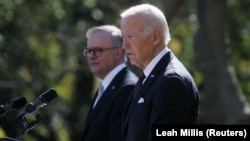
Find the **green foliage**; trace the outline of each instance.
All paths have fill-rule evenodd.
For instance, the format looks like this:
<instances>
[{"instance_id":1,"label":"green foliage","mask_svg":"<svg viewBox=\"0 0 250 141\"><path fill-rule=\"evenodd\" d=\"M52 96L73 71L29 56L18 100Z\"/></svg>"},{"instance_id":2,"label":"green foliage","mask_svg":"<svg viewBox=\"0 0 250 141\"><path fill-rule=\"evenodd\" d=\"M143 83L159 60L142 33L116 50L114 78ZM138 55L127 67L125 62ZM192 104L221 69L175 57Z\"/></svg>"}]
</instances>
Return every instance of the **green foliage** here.
<instances>
[{"instance_id":1,"label":"green foliage","mask_svg":"<svg viewBox=\"0 0 250 141\"><path fill-rule=\"evenodd\" d=\"M250 86L249 88L250 82L249 83L250 75L250 31L250 17L249 13L250 1L246 0L237 1L235 0L230 0L229 3L229 17L228 28L229 26L228 34L229 38L228 39L228 44L230 48L230 60L236 71L236 73L239 79L240 85L244 93L248 99L249 102L250 100Z\"/></svg>"},{"instance_id":2,"label":"green foliage","mask_svg":"<svg viewBox=\"0 0 250 141\"><path fill-rule=\"evenodd\" d=\"M196 9L194 3L192 2L185 1L179 6L179 10L178 14L169 21L170 32L171 36L171 42L169 43L169 47L175 54L183 63L187 68L190 72L194 78L198 86L202 84L203 83L203 79L201 74L196 69L194 59L193 42L193 38L196 31L197 23L196 11L194 10ZM189 6L184 6L187 5Z\"/></svg>"},{"instance_id":3,"label":"green foliage","mask_svg":"<svg viewBox=\"0 0 250 141\"><path fill-rule=\"evenodd\" d=\"M80 52L86 45L85 32L89 27L102 24L110 24L119 25L119 13L129 6L142 2L149 2L154 3L154 1L144 0L119 0L115 1L103 0L102 1L94 0L0 0L0 102L4 103L16 97L25 96L29 102L34 101L38 96L48 89L52 87L58 92L58 98L53 101L40 111L43 118L32 131L24 136L24 141L72 141L79 140L83 126L84 120L88 110L90 102L96 89L96 83L95 78L90 72L85 59ZM229 6L228 43L231 50L230 60L235 68L242 88L245 94L250 98L249 66L250 40L249 33L250 29L249 22L250 17L249 12L250 1L246 0L230 0ZM195 68L193 45L193 38L197 25L194 0L184 2L174 10L177 14L172 17L169 21L170 31L172 39L169 46L184 63L195 78L198 85L201 85L203 80L202 76ZM15 119L4 119L5 124L1 124L0 132L0 136L6 136L15 137L23 128L16 123ZM22 111L21 109L7 117L12 117Z\"/></svg>"},{"instance_id":4,"label":"green foliage","mask_svg":"<svg viewBox=\"0 0 250 141\"><path fill-rule=\"evenodd\" d=\"M81 54L81 50L85 47L85 31L92 26L106 23L109 24L116 24L116 18L119 12L115 12L119 8L117 3L112 2L114 6L107 5L106 1L99 2L91 0L84 0L80 1L74 0L44 0L40 1L22 0L0 0L0 70L0 94L1 103L19 96L25 96L29 103L33 101L43 92L52 87L57 91L59 97L45 108L46 112L42 112L43 119L32 132L24 136L24 140L30 141L41 140L58 140L63 141L78 140L81 133L85 116L92 96L95 91L94 78L88 69L85 59ZM16 121L12 123L12 120L3 119L7 122L1 126L5 134L5 136L15 137L24 128L17 125ZM19 126L14 130L12 129L16 126ZM79 106L79 109L74 108Z\"/></svg>"}]
</instances>

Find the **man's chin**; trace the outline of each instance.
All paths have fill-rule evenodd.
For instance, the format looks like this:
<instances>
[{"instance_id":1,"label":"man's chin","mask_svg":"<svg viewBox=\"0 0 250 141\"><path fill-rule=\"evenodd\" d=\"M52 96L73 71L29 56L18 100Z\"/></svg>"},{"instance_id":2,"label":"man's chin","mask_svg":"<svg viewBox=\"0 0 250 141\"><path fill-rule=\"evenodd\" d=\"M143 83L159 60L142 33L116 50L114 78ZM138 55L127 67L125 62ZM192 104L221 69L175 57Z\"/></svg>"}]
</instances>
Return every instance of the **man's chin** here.
<instances>
[{"instance_id":1,"label":"man's chin","mask_svg":"<svg viewBox=\"0 0 250 141\"><path fill-rule=\"evenodd\" d=\"M97 74L99 71L96 69L91 69L91 71L92 73Z\"/></svg>"},{"instance_id":2,"label":"man's chin","mask_svg":"<svg viewBox=\"0 0 250 141\"><path fill-rule=\"evenodd\" d=\"M129 58L130 62L132 65L136 65L135 61L134 60Z\"/></svg>"},{"instance_id":3,"label":"man's chin","mask_svg":"<svg viewBox=\"0 0 250 141\"><path fill-rule=\"evenodd\" d=\"M130 60L130 63L135 66L139 68L141 68L141 64L140 66L137 62Z\"/></svg>"}]
</instances>

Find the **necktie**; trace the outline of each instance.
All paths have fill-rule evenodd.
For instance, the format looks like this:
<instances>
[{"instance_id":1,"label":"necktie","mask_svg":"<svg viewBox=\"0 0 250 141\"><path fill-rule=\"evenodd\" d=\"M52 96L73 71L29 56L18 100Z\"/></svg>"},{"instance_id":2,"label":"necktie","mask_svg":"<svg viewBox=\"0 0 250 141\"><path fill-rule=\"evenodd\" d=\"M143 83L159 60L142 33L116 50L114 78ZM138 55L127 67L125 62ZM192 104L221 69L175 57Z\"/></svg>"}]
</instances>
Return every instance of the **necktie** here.
<instances>
[{"instance_id":1,"label":"necktie","mask_svg":"<svg viewBox=\"0 0 250 141\"><path fill-rule=\"evenodd\" d=\"M94 108L101 97L103 93L104 89L103 85L102 85L100 81L98 92L98 95L97 96L94 104L93 107Z\"/></svg>"},{"instance_id":2,"label":"necktie","mask_svg":"<svg viewBox=\"0 0 250 141\"><path fill-rule=\"evenodd\" d=\"M134 100L135 98L139 92L142 85L142 83L145 77L144 73L142 73L139 78L139 80L138 80L134 90Z\"/></svg>"}]
</instances>

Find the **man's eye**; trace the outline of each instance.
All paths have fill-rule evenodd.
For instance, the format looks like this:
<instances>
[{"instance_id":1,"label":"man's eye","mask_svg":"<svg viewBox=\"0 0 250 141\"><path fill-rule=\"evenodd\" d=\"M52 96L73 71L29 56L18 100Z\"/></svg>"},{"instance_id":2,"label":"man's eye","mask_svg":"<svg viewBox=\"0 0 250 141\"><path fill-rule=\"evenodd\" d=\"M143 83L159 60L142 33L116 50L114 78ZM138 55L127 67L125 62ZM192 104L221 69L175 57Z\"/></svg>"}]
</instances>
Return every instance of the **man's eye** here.
<instances>
[{"instance_id":1,"label":"man's eye","mask_svg":"<svg viewBox=\"0 0 250 141\"><path fill-rule=\"evenodd\" d=\"M100 48L96 48L95 51L97 52L101 52L103 50Z\"/></svg>"},{"instance_id":2,"label":"man's eye","mask_svg":"<svg viewBox=\"0 0 250 141\"><path fill-rule=\"evenodd\" d=\"M92 49L88 49L87 52L90 53L94 50Z\"/></svg>"}]
</instances>

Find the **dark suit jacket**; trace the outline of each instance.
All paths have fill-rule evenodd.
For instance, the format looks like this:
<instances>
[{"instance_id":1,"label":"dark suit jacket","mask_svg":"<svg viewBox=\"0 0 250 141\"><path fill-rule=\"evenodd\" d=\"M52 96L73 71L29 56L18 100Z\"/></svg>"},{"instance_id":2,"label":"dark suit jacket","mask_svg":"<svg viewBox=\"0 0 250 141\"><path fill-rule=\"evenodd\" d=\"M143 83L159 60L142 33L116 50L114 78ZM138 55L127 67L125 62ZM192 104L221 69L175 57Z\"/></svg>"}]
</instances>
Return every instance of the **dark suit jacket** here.
<instances>
[{"instance_id":1,"label":"dark suit jacket","mask_svg":"<svg viewBox=\"0 0 250 141\"><path fill-rule=\"evenodd\" d=\"M153 125L185 124L198 124L198 119L199 97L197 88L190 74L178 59L174 55L169 49L167 53L157 64L145 81L142 87L134 101L131 97L125 109L125 113L123 123L123 134L126 141L151 141L152 137L151 130Z\"/></svg>"},{"instance_id":2,"label":"dark suit jacket","mask_svg":"<svg viewBox=\"0 0 250 141\"><path fill-rule=\"evenodd\" d=\"M135 84L138 79L136 75L129 70L128 68L124 68L119 72L111 82L105 91L97 104L94 109L92 108L95 100L95 97L91 105L89 113L88 113L81 141L122 141L122 127L121 129L122 122L122 118L124 107L128 99L131 94L131 92L134 88Z\"/></svg>"}]
</instances>

